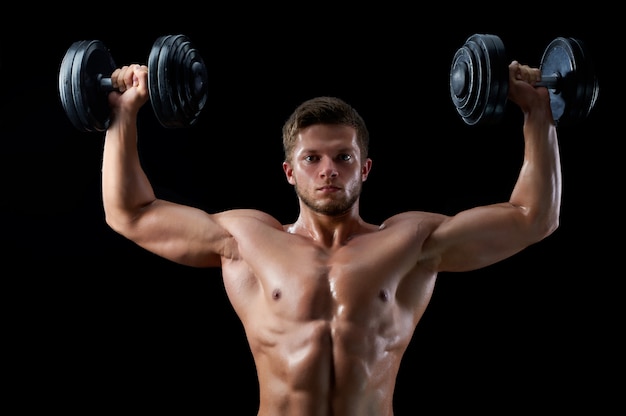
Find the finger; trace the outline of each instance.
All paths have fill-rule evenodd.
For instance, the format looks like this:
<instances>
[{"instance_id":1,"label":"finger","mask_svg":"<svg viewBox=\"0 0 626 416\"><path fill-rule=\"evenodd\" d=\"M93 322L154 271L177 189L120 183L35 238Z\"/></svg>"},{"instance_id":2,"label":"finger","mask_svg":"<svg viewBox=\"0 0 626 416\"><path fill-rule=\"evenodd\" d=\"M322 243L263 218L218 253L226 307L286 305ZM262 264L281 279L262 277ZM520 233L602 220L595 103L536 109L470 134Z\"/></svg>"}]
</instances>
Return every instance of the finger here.
<instances>
[{"instance_id":1,"label":"finger","mask_svg":"<svg viewBox=\"0 0 626 416\"><path fill-rule=\"evenodd\" d=\"M137 86L138 80L136 75L136 71L138 71L140 66L137 64L132 64L124 67L122 78L123 82L123 91L121 88L120 91L123 92L130 88Z\"/></svg>"},{"instance_id":2,"label":"finger","mask_svg":"<svg viewBox=\"0 0 626 416\"><path fill-rule=\"evenodd\" d=\"M533 85L541 80L541 70L538 68L531 68L531 77L532 81L531 82Z\"/></svg>"},{"instance_id":3,"label":"finger","mask_svg":"<svg viewBox=\"0 0 626 416\"><path fill-rule=\"evenodd\" d=\"M121 72L121 68L116 68L111 75L111 84L113 89L118 89L119 87L118 77L119 77Z\"/></svg>"},{"instance_id":4,"label":"finger","mask_svg":"<svg viewBox=\"0 0 626 416\"><path fill-rule=\"evenodd\" d=\"M123 66L115 70L112 76L112 86L120 92L122 93L127 90L128 86L128 77L130 76L132 77L132 74L129 70L129 66ZM131 77L131 84L132 86L132 79Z\"/></svg>"},{"instance_id":5,"label":"finger","mask_svg":"<svg viewBox=\"0 0 626 416\"><path fill-rule=\"evenodd\" d=\"M523 79L522 66L518 61L514 60L509 64L509 69L514 79L518 80L522 80Z\"/></svg>"}]
</instances>

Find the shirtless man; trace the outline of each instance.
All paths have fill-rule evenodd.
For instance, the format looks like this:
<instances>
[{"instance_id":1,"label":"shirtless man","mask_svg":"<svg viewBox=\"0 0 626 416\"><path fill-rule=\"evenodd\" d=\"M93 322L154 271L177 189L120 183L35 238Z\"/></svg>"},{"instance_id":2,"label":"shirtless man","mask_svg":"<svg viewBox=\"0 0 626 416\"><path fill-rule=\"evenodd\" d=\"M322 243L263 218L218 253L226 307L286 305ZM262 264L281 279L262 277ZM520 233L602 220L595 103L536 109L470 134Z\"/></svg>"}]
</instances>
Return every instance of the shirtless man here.
<instances>
[{"instance_id":1,"label":"shirtless man","mask_svg":"<svg viewBox=\"0 0 626 416\"><path fill-rule=\"evenodd\" d=\"M259 387L259 416L392 416L396 380L401 360L432 295L438 273L476 270L507 258L552 234L560 223L561 177L556 128L552 116L547 88L532 86L540 77L540 71L514 61L509 64L509 99L523 111L524 161L508 201L469 209L452 216L416 211L398 213L380 224L367 223L359 214L359 196L373 164L368 155L368 131L360 115L344 101L330 97L316 97L298 106L282 128L285 154L283 168L286 179L295 189L299 202L299 215L294 223L284 225L266 213L251 209L237 209L213 213L159 199L142 169L137 148L138 133L136 123L139 110L149 99L146 66L128 65L114 71L111 78L116 91L110 93L111 119L104 143L102 189L106 221L112 229L151 252L180 264L205 268L220 266L227 295L243 325L257 370Z\"/></svg>"}]
</instances>

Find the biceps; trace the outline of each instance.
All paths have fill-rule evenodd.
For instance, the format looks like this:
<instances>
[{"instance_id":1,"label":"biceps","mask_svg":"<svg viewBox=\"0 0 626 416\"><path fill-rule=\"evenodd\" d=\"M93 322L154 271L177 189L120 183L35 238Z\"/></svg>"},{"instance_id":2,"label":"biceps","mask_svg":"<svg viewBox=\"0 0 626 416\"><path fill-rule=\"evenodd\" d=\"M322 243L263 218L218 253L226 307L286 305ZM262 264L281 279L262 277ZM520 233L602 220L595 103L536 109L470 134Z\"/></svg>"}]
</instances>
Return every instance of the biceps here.
<instances>
[{"instance_id":1,"label":"biceps","mask_svg":"<svg viewBox=\"0 0 626 416\"><path fill-rule=\"evenodd\" d=\"M485 267L511 256L522 250L530 244L528 227L524 210L509 203L503 203L482 207L474 208L460 213L444 222L433 233L427 244L430 249L440 254L439 271L467 271Z\"/></svg>"},{"instance_id":2,"label":"biceps","mask_svg":"<svg viewBox=\"0 0 626 416\"><path fill-rule=\"evenodd\" d=\"M222 226L215 221L211 215L197 208L180 205L164 201L158 201L137 219L132 240L145 249L160 256L178 263L195 267L219 267L221 257L227 249L231 237Z\"/></svg>"}]
</instances>

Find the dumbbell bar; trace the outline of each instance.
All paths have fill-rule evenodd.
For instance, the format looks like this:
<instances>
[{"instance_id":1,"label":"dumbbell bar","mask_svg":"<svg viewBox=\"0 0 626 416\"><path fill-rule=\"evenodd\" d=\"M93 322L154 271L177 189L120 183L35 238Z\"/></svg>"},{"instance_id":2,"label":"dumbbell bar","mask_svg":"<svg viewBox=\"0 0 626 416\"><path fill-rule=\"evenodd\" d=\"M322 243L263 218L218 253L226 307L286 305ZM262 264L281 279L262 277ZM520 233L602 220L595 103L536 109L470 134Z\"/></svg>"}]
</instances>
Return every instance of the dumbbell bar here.
<instances>
[{"instance_id":1,"label":"dumbbell bar","mask_svg":"<svg viewBox=\"0 0 626 416\"><path fill-rule=\"evenodd\" d=\"M166 35L158 38L153 45L148 60L148 86L151 102L155 115L162 126L169 128L179 128L192 126L196 121L207 100L208 77L204 61L185 35ZM110 112L107 96L113 90L111 76L117 67L109 51L100 40L84 40L74 42L66 52L61 63L59 73L58 86L61 103L69 119L76 128L84 132L105 131L110 121Z\"/></svg>"},{"instance_id":2,"label":"dumbbell bar","mask_svg":"<svg viewBox=\"0 0 626 416\"><path fill-rule=\"evenodd\" d=\"M508 61L502 40L498 36L487 34L474 34L468 38L463 46L455 52L450 71L450 94L457 111L466 124L473 125L481 124L485 125L499 122L505 109L508 93ZM587 117L595 105L599 91L598 83L591 60L582 42L573 38L557 37L548 45L543 54L540 66L542 80L535 85L549 88L550 102L554 120L561 124L565 122L570 123Z\"/></svg>"}]
</instances>

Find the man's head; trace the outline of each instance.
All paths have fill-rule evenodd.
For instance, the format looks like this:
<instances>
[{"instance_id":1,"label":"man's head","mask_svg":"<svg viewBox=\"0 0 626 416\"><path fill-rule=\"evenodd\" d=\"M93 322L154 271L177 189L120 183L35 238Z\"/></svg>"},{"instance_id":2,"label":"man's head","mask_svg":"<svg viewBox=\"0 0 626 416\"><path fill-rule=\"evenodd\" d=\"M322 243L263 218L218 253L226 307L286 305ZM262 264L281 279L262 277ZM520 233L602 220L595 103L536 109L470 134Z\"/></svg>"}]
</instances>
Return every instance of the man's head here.
<instances>
[{"instance_id":1,"label":"man's head","mask_svg":"<svg viewBox=\"0 0 626 416\"><path fill-rule=\"evenodd\" d=\"M296 109L284 126L283 135L285 158L283 169L289 183L293 185L302 204L317 213L332 216L340 216L356 208L363 182L367 179L372 163L368 156L368 146L369 136L364 121L353 108L340 99L329 97L318 97L305 102Z\"/></svg>"},{"instance_id":2,"label":"man's head","mask_svg":"<svg viewBox=\"0 0 626 416\"><path fill-rule=\"evenodd\" d=\"M354 128L356 132L361 154L362 162L368 157L369 145L369 133L364 121L357 111L343 100L333 97L324 96L314 98L306 101L298 106L284 124L282 131L285 161L290 162L293 156L293 151L298 134L302 129L315 124L323 124L346 125Z\"/></svg>"}]
</instances>

